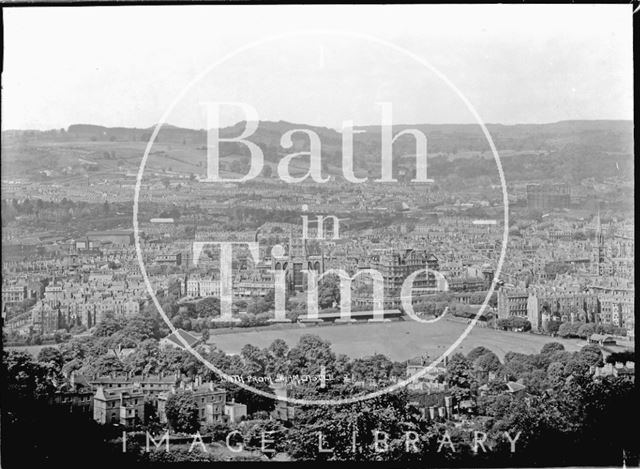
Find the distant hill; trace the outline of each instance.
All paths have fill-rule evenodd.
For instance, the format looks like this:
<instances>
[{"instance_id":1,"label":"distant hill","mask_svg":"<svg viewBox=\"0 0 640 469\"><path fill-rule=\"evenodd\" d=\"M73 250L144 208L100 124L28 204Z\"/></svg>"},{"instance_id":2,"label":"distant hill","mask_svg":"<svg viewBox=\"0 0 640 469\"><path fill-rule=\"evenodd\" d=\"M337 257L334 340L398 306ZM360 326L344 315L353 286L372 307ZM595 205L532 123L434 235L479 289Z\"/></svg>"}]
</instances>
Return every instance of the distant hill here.
<instances>
[{"instance_id":1,"label":"distant hill","mask_svg":"<svg viewBox=\"0 0 640 469\"><path fill-rule=\"evenodd\" d=\"M74 124L67 128L48 131L20 130L2 131L2 170L8 174L31 174L43 171L64 174L112 172L121 173L135 171L154 128L107 127L88 124ZM574 120L546 124L486 125L501 156L518 158L511 165L516 172L521 158L526 162L546 154L562 168L570 164L577 169L584 160L588 167L580 170L580 174L599 176L597 168L615 166L633 169L633 122L618 120ZM262 147L267 162L277 163L285 153L308 150L308 137L301 133L294 134L293 149L284 149L280 143L283 134L294 129L310 129L320 136L323 161L330 173L340 168L342 134L333 129L281 121L264 121L259 123L258 130L248 139ZM203 174L207 135L205 129L188 129L165 124L161 128L152 151L154 155L152 166L159 170L172 172ZM394 134L408 128L419 129L427 135L429 155L454 160L460 158L491 158L490 148L480 127L475 124L417 124L393 126ZM356 168L372 169L379 165L381 128L377 126L360 126L354 136L354 156ZM408 162L415 151L413 137L402 137L393 145L394 156L404 156ZM222 156L229 158L229 162L248 155L245 145L225 144L222 148ZM222 137L238 136L245 127L245 121L219 130ZM441 166L443 171L450 171L450 165ZM493 165L487 172L494 174L496 169ZM616 158L609 165L610 154Z\"/></svg>"},{"instance_id":2,"label":"distant hill","mask_svg":"<svg viewBox=\"0 0 640 469\"><path fill-rule=\"evenodd\" d=\"M633 144L633 122L620 120L573 120L542 124L519 124L513 125L485 124L499 150L516 150L549 151L568 144L579 144L594 145L610 151L631 151ZM92 141L147 142L155 127L144 128L108 127L86 124L73 124L65 132L55 131L17 131L3 132L3 137L25 141L42 140L65 141ZM476 124L405 124L393 126L394 133L410 128L418 129L428 135L430 152L487 151L488 146L481 128ZM297 128L314 130L320 137L323 145L333 150L341 146L341 134L334 129L280 121L262 121L250 140L267 146L280 147L280 138L285 132ZM188 129L165 124L158 134L157 143L206 145L206 131L202 129ZM381 128L377 126L362 126L354 128L365 133L355 133L354 142L365 146L378 145ZM239 122L233 126L220 129L221 137L237 136L245 126L246 122ZM299 135L294 139L306 142L306 137ZM401 138L397 145L404 146Z\"/></svg>"}]
</instances>

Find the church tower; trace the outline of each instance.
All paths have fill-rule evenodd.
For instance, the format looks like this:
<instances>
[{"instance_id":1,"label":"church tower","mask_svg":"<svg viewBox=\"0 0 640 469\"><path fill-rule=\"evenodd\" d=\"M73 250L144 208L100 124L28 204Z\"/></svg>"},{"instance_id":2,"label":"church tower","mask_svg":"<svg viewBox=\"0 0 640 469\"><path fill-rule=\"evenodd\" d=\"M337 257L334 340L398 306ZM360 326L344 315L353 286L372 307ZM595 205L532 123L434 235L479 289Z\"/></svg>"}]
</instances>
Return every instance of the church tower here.
<instances>
[{"instance_id":1,"label":"church tower","mask_svg":"<svg viewBox=\"0 0 640 469\"><path fill-rule=\"evenodd\" d=\"M602 266L605 260L605 249L604 236L602 230L600 214L598 209L596 220L595 243L594 255L596 268L596 272L599 276L601 274Z\"/></svg>"}]
</instances>

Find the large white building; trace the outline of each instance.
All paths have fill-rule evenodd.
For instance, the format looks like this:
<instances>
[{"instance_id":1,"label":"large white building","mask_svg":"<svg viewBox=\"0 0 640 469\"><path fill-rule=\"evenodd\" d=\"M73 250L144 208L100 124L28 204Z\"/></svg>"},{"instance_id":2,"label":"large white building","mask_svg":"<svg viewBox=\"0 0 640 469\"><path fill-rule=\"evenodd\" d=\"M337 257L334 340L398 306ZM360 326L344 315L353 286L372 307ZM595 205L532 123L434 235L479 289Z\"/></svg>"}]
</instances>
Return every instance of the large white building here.
<instances>
[{"instance_id":1,"label":"large white building","mask_svg":"<svg viewBox=\"0 0 640 469\"><path fill-rule=\"evenodd\" d=\"M186 295L190 297L220 296L220 284L219 280L211 278L191 278L186 280Z\"/></svg>"}]
</instances>

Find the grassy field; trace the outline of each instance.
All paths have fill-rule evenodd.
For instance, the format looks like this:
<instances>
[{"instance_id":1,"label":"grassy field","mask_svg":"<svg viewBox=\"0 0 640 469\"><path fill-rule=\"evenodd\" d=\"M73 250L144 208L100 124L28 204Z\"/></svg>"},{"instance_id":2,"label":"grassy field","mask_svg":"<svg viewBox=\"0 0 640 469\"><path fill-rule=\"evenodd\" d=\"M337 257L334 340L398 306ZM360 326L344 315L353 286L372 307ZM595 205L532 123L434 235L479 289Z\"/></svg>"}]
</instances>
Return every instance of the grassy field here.
<instances>
[{"instance_id":1,"label":"grassy field","mask_svg":"<svg viewBox=\"0 0 640 469\"><path fill-rule=\"evenodd\" d=\"M10 350L23 352L28 353L35 357L37 357L41 349L48 346L51 347L57 347L57 344L51 344L49 345L38 345L16 346L9 346L4 348L4 350L10 351Z\"/></svg>"},{"instance_id":2,"label":"grassy field","mask_svg":"<svg viewBox=\"0 0 640 469\"><path fill-rule=\"evenodd\" d=\"M330 342L335 353L343 353L352 358L364 357L377 353L382 353L392 360L401 361L424 354L436 359L460 336L467 324L446 320L433 324L422 324L411 321L402 321L378 324L363 323L317 326L294 324L248 330L237 329L229 330L213 330L209 343L228 353L239 353L244 345L251 344L260 347L268 347L277 337L285 340L289 346L295 345L303 334L314 334ZM553 341L563 343L567 351L577 351L585 342L581 340L554 338L536 334L499 331L478 326L473 329L456 350L465 354L475 347L482 345L493 351L502 359L507 352L538 353L544 344ZM22 347L7 347L8 350L20 350L36 356L44 346L26 346Z\"/></svg>"},{"instance_id":3,"label":"grassy field","mask_svg":"<svg viewBox=\"0 0 640 469\"><path fill-rule=\"evenodd\" d=\"M238 353L246 343L265 348L278 338L285 340L289 346L295 345L303 334L313 334L331 342L334 352L343 353L352 358L364 357L380 352L392 360L401 361L426 353L434 359L442 353L460 336L467 324L444 320L433 324L423 324L410 321L402 321L387 323L357 323L319 327L315 326L299 327L283 330L265 330L229 333L212 336L209 342L227 353ZM525 353L538 353L545 343L553 341L562 343L568 351L577 351L585 341L555 338L527 333L504 332L476 326L460 345L456 351L466 354L476 346L485 346L502 358L509 351Z\"/></svg>"}]
</instances>

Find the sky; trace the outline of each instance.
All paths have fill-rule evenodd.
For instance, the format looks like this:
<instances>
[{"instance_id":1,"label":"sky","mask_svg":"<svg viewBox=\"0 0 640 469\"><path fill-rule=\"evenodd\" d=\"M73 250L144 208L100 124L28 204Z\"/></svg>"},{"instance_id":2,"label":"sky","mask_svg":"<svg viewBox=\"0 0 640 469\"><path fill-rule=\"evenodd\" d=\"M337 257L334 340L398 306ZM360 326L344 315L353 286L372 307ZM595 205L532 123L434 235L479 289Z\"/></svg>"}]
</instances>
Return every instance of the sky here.
<instances>
[{"instance_id":1,"label":"sky","mask_svg":"<svg viewBox=\"0 0 640 469\"><path fill-rule=\"evenodd\" d=\"M247 103L255 108L261 120L280 120L339 128L346 119L360 126L380 123L380 101L393 103L393 123L474 123L476 118L461 94L485 123L542 123L573 119L633 119L632 5L421 5L323 6L191 5L187 6L141 6L37 8L9 8L4 10L4 51L2 103L2 129L52 129L82 123L110 126L149 127L161 121L190 128L206 127L205 102L228 101ZM245 117L239 110L230 108L220 120L225 126ZM211 69L212 65L240 48L244 49Z\"/></svg>"}]
</instances>

